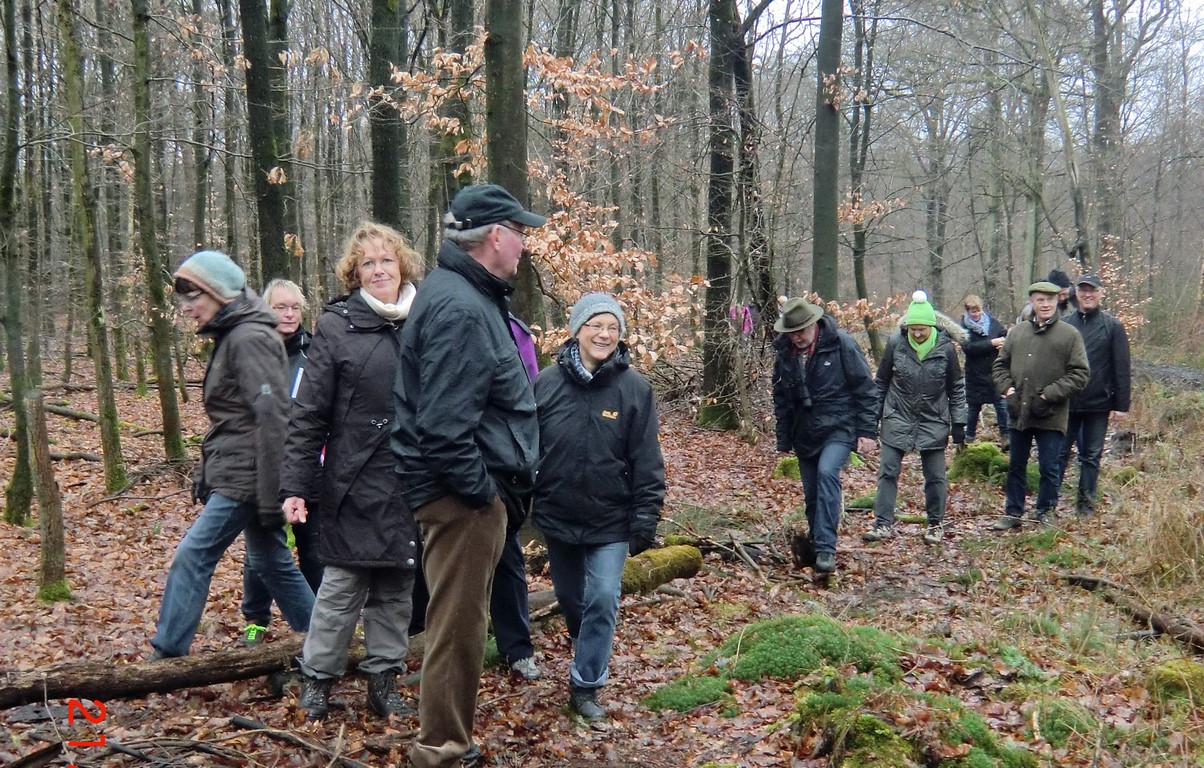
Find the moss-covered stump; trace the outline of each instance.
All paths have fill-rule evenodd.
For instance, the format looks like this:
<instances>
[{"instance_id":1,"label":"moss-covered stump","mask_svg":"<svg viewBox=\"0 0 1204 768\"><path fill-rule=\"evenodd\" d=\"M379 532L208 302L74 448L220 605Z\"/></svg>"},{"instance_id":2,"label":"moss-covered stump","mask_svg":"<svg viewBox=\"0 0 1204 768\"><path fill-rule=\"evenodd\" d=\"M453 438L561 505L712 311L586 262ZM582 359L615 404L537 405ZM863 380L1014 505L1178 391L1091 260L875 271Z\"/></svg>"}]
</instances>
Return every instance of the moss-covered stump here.
<instances>
[{"instance_id":1,"label":"moss-covered stump","mask_svg":"<svg viewBox=\"0 0 1204 768\"><path fill-rule=\"evenodd\" d=\"M797 480L801 478L798 460L797 456L789 456L779 461L771 475L775 478L785 478Z\"/></svg>"},{"instance_id":2,"label":"moss-covered stump","mask_svg":"<svg viewBox=\"0 0 1204 768\"><path fill-rule=\"evenodd\" d=\"M845 505L846 509L870 510L874 509L876 498L876 492L870 492L858 496L854 498Z\"/></svg>"},{"instance_id":3,"label":"moss-covered stump","mask_svg":"<svg viewBox=\"0 0 1204 768\"><path fill-rule=\"evenodd\" d=\"M696 426L703 429L712 429L726 431L735 430L740 427L739 413L735 408L723 403L714 402L705 404L700 407L696 421Z\"/></svg>"},{"instance_id":4,"label":"moss-covered stump","mask_svg":"<svg viewBox=\"0 0 1204 768\"><path fill-rule=\"evenodd\" d=\"M975 442L955 454L948 473L949 480L968 480L990 482L1001 486L1005 486L1009 465L1009 458L1003 454L998 446L990 442ZM1036 492L1039 482L1039 471L1035 461L1030 461L1026 467L1028 491Z\"/></svg>"},{"instance_id":5,"label":"moss-covered stump","mask_svg":"<svg viewBox=\"0 0 1204 768\"><path fill-rule=\"evenodd\" d=\"M1155 699L1161 702L1168 702L1178 699L1185 699L1195 702L1204 701L1204 664L1187 659L1175 659L1161 664L1152 669L1147 676L1145 685Z\"/></svg>"},{"instance_id":6,"label":"moss-covered stump","mask_svg":"<svg viewBox=\"0 0 1204 768\"><path fill-rule=\"evenodd\" d=\"M621 582L623 594L645 593L676 578L690 578L696 575L702 567L702 552L694 546L678 545L655 549L651 549L633 557L629 557L625 563Z\"/></svg>"}]
</instances>

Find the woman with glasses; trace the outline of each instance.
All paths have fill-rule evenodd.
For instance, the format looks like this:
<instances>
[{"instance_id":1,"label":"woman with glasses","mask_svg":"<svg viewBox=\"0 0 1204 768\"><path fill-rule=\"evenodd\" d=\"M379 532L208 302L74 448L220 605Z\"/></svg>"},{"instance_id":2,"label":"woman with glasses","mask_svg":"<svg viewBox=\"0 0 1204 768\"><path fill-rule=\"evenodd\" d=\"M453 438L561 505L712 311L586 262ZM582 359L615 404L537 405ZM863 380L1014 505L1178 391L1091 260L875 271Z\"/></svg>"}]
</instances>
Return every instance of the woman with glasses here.
<instances>
[{"instance_id":1,"label":"woman with glasses","mask_svg":"<svg viewBox=\"0 0 1204 768\"><path fill-rule=\"evenodd\" d=\"M396 691L396 675L405 670L417 554L417 526L405 501L389 443L394 417L391 393L401 354L401 334L416 293L414 284L421 275L421 260L400 233L384 225L364 222L350 237L335 270L348 294L329 303L320 315L304 372L297 381L280 480L280 495L290 522L305 522L310 514L307 500L318 499L321 510L320 556L325 569L302 653L301 670L306 679L299 703L310 719L326 718L330 688L346 671L349 644L362 615L366 656L358 668L368 679L367 706L380 717L412 711ZM312 462L325 446L325 459L319 476Z\"/></svg>"},{"instance_id":2,"label":"woman with glasses","mask_svg":"<svg viewBox=\"0 0 1204 768\"><path fill-rule=\"evenodd\" d=\"M664 497L664 466L658 440L658 420L651 385L630 366L629 352L622 340L627 331L619 303L608 293L593 293L580 298L570 314L571 339L562 347L555 364L543 370L534 384L540 429L540 467L535 483L533 525L545 535L555 593L565 616L574 651L569 673L571 709L587 721L606 717L596 697L608 677L625 559L652 546Z\"/></svg>"},{"instance_id":3,"label":"woman with glasses","mask_svg":"<svg viewBox=\"0 0 1204 768\"><path fill-rule=\"evenodd\" d=\"M295 397L307 360L306 352L313 338L312 334L301 325L308 304L299 286L292 281L278 278L269 282L263 292L263 297L277 319L276 329L283 341L288 362L286 385L291 397ZM265 584L248 565L244 562L242 611L247 623L243 631L243 641L249 648L263 642L271 619L271 597ZM292 526L300 569L307 582L316 593L321 582L323 569L318 554L319 525L316 516L316 504L310 501L308 522ZM316 472L319 468L318 456L314 456L307 464Z\"/></svg>"},{"instance_id":4,"label":"woman with glasses","mask_svg":"<svg viewBox=\"0 0 1204 768\"><path fill-rule=\"evenodd\" d=\"M211 424L202 446L202 458L194 482L194 497L205 506L177 548L165 585L151 659L186 655L197 630L217 562L241 532L245 535L248 563L265 584L289 625L296 631L307 631L315 597L287 547L282 513L277 496L281 458L287 420L286 359L275 316L254 292L246 288L244 273L226 254L205 250L188 257L173 274L175 295L183 315L196 323L198 333L213 338L213 349L204 380L203 403Z\"/></svg>"}]
</instances>

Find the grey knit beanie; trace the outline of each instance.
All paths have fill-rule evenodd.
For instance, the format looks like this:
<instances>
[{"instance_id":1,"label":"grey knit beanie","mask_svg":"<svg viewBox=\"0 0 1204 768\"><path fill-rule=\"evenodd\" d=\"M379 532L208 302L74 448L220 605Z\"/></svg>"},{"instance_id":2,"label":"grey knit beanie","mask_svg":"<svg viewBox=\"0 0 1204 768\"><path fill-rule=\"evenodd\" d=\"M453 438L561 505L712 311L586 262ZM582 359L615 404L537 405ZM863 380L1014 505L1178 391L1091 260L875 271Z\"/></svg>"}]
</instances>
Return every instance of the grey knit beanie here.
<instances>
[{"instance_id":1,"label":"grey knit beanie","mask_svg":"<svg viewBox=\"0 0 1204 768\"><path fill-rule=\"evenodd\" d=\"M570 332L572 336L576 337L582 326L595 316L607 313L614 315L617 319L620 327L620 337L626 337L627 333L623 312L615 297L608 293L597 292L588 294L580 298L573 308L570 317Z\"/></svg>"},{"instance_id":2,"label":"grey knit beanie","mask_svg":"<svg viewBox=\"0 0 1204 768\"><path fill-rule=\"evenodd\" d=\"M245 275L235 262L226 254L216 251L200 251L193 254L183 261L174 273L172 278L181 278L189 281L224 305L232 302L240 296L246 284Z\"/></svg>"}]
</instances>

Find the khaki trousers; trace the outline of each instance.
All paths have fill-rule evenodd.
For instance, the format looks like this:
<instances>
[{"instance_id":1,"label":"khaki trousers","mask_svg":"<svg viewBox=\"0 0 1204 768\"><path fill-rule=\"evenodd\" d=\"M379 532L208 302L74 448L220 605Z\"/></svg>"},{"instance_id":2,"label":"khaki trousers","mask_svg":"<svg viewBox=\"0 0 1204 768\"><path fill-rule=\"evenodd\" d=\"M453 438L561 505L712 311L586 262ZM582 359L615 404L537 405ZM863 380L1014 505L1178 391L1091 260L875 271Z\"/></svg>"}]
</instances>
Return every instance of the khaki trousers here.
<instances>
[{"instance_id":1,"label":"khaki trousers","mask_svg":"<svg viewBox=\"0 0 1204 768\"><path fill-rule=\"evenodd\" d=\"M507 520L505 507L497 495L488 507L474 509L464 504L461 498L450 494L422 507L414 512L424 537L423 567L430 594L426 617L425 648L419 704L420 731L409 755L415 768L459 768L460 760L472 744L472 731L487 634L488 611L494 571L503 550Z\"/></svg>"}]
</instances>

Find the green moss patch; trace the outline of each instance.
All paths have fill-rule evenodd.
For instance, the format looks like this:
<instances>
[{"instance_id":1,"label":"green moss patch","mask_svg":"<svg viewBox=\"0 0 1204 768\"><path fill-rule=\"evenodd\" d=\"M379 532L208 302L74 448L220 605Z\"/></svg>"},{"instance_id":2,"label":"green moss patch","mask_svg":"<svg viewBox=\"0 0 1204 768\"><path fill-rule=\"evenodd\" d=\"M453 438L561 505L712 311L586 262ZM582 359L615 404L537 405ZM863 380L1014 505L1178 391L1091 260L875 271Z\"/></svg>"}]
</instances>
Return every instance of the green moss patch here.
<instances>
[{"instance_id":1,"label":"green moss patch","mask_svg":"<svg viewBox=\"0 0 1204 768\"><path fill-rule=\"evenodd\" d=\"M900 640L872 627L851 626L847 628L834 620L820 616L786 616L752 624L720 645L713 663L728 670L730 677L743 680L755 680L765 677L790 679L804 676L826 665L842 666L851 665L861 672L872 672L886 679L898 679L903 674L899 665Z\"/></svg>"},{"instance_id":2,"label":"green moss patch","mask_svg":"<svg viewBox=\"0 0 1204 768\"><path fill-rule=\"evenodd\" d=\"M850 509L858 509L871 510L874 508L876 500L876 491L860 495L848 502L845 506Z\"/></svg>"},{"instance_id":3,"label":"green moss patch","mask_svg":"<svg viewBox=\"0 0 1204 768\"><path fill-rule=\"evenodd\" d=\"M1154 698L1162 702L1167 702L1177 699L1185 699L1198 705L1204 701L1204 664L1187 659L1175 659L1161 664L1152 669L1147 676L1145 685Z\"/></svg>"},{"instance_id":4,"label":"green moss patch","mask_svg":"<svg viewBox=\"0 0 1204 768\"><path fill-rule=\"evenodd\" d=\"M1010 461L995 444L990 442L977 442L969 445L963 450L955 454L948 474L949 480L967 480L993 483L1002 487L1006 484L1006 479ZM1036 492L1039 482L1039 471L1035 462L1030 461L1026 468L1027 487L1030 492Z\"/></svg>"},{"instance_id":5,"label":"green moss patch","mask_svg":"<svg viewBox=\"0 0 1204 768\"><path fill-rule=\"evenodd\" d=\"M682 712L686 712L701 706L720 701L731 696L731 683L726 679L710 675L688 675L664 686L643 699L643 705L657 712L667 709Z\"/></svg>"},{"instance_id":6,"label":"green moss patch","mask_svg":"<svg viewBox=\"0 0 1204 768\"><path fill-rule=\"evenodd\" d=\"M797 480L801 479L798 460L797 456L790 456L780 460L773 471L772 477L777 478L785 478Z\"/></svg>"}]
</instances>

